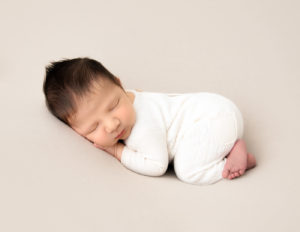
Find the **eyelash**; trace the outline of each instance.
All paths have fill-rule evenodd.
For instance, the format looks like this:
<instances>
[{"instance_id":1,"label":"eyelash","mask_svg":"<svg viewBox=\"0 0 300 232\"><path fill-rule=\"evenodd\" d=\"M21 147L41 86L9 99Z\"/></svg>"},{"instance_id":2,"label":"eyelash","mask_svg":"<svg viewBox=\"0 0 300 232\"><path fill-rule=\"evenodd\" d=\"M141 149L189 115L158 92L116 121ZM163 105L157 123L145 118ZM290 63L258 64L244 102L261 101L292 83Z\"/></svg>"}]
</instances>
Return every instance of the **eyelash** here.
<instances>
[{"instance_id":1,"label":"eyelash","mask_svg":"<svg viewBox=\"0 0 300 232\"><path fill-rule=\"evenodd\" d=\"M119 103L119 98L117 102L114 106L114 107L109 110L110 111L112 111L115 107L116 109L116 107Z\"/></svg>"},{"instance_id":2,"label":"eyelash","mask_svg":"<svg viewBox=\"0 0 300 232\"><path fill-rule=\"evenodd\" d=\"M119 103L119 98L116 104L112 109L114 109Z\"/></svg>"},{"instance_id":3,"label":"eyelash","mask_svg":"<svg viewBox=\"0 0 300 232\"><path fill-rule=\"evenodd\" d=\"M90 132L87 133L89 134L96 130L97 126L98 128L98 122L95 127L94 126L94 130L93 128Z\"/></svg>"}]
</instances>

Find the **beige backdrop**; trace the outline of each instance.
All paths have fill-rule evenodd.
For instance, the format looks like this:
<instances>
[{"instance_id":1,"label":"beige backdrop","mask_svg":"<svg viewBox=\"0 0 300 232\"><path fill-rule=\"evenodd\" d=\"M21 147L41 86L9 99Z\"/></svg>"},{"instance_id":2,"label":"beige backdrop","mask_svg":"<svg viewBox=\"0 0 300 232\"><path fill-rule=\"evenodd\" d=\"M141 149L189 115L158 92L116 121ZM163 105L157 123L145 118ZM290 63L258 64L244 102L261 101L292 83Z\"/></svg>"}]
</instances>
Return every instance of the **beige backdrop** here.
<instances>
[{"instance_id":1,"label":"beige backdrop","mask_svg":"<svg viewBox=\"0 0 300 232\"><path fill-rule=\"evenodd\" d=\"M299 157L300 105L300 56L300 5L298 0L228 0L156 0L58 1L22 1L0 0L0 101L1 107L0 126L1 130L0 163L0 231L6 232L15 231L46 232L63 231L126 231L130 232L201 231L228 231L232 232L251 231L300 231L299 221L300 215ZM250 151L257 157L258 166L241 178L232 181L224 180L210 186L196 186L183 183L176 178L172 167L163 177L147 177L131 172L110 156L92 146L48 113L42 93L42 83L46 65L52 60L85 56L99 60L113 73L120 77L125 87L160 92L186 92L209 91L221 94L233 100L243 113L245 124L244 138Z\"/></svg>"}]
</instances>

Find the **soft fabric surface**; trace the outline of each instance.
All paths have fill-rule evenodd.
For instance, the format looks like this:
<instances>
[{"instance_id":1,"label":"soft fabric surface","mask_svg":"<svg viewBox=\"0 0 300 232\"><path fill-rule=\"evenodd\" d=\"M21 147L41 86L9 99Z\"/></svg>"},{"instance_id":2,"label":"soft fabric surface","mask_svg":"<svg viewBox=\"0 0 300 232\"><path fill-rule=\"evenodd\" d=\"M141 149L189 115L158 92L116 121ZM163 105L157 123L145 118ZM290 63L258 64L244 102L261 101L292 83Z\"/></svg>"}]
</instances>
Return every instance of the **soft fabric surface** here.
<instances>
[{"instance_id":1,"label":"soft fabric surface","mask_svg":"<svg viewBox=\"0 0 300 232\"><path fill-rule=\"evenodd\" d=\"M1 185L0 200L0 231L74 231L179 231L299 231L300 205L299 167L300 95L299 66L300 42L300 1L220 1L140 1L136 0L120 1L22 1L16 2L4 0L0 2L1 49L0 90L1 112L0 181ZM160 92L175 92L179 93L200 91L215 92L232 99L242 112L245 124L244 137L248 150L256 156L258 166L240 178L230 181L225 179L211 186L196 186L183 183L176 178L172 166L163 177L148 177L136 174L128 170L114 158L97 149L51 115L45 107L42 86L45 67L51 60L87 56L98 60L114 74L119 76L126 88Z\"/></svg>"}]
</instances>

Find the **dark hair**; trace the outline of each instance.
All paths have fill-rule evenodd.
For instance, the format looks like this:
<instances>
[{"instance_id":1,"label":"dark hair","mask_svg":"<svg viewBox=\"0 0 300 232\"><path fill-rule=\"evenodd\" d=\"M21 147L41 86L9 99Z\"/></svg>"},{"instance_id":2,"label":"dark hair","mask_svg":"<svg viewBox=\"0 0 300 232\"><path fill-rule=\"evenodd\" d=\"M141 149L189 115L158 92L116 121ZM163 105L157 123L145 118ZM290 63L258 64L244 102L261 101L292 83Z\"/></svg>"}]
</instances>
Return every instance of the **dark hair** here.
<instances>
[{"instance_id":1,"label":"dark hair","mask_svg":"<svg viewBox=\"0 0 300 232\"><path fill-rule=\"evenodd\" d=\"M101 80L106 79L117 85L124 90L120 82L120 80L111 73L98 61L86 57L80 58L81 57L73 59L63 59L59 61L53 62L46 66L46 72L43 85L43 91L45 95L46 105L49 111L60 120L69 126L70 126L70 118L77 112L76 100L91 92L91 88L94 83L99 83Z\"/></svg>"}]
</instances>

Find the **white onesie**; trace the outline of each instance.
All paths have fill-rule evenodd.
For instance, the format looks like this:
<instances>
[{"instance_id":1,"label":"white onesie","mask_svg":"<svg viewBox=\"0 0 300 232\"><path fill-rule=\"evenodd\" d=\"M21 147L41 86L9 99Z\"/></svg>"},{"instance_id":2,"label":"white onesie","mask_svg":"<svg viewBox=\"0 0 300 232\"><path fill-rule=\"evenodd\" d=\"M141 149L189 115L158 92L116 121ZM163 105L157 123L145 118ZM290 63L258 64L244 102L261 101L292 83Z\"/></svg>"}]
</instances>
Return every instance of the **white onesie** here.
<instances>
[{"instance_id":1,"label":"white onesie","mask_svg":"<svg viewBox=\"0 0 300 232\"><path fill-rule=\"evenodd\" d=\"M125 145L121 159L121 163L130 170L143 175L154 176L158 176L162 175L166 172L169 163L173 161L175 174L178 178L186 183L197 184L211 184L216 182L222 178L222 173L226 160L225 156L229 153L238 138L241 138L243 134L243 119L240 111L232 101L218 94L205 92L177 94L171 93L142 92L131 89L125 91L133 92L135 96L133 105L136 112L136 122L129 137L124 141Z\"/></svg>"}]
</instances>

